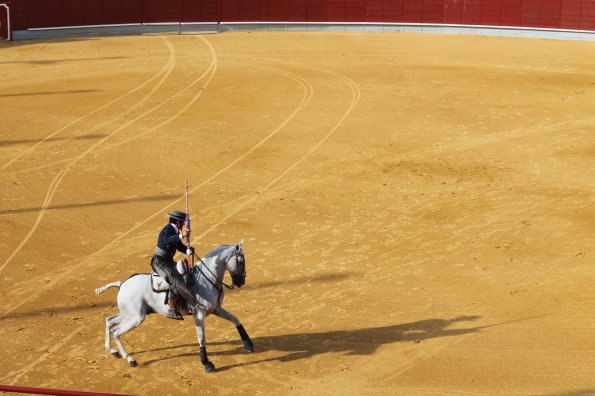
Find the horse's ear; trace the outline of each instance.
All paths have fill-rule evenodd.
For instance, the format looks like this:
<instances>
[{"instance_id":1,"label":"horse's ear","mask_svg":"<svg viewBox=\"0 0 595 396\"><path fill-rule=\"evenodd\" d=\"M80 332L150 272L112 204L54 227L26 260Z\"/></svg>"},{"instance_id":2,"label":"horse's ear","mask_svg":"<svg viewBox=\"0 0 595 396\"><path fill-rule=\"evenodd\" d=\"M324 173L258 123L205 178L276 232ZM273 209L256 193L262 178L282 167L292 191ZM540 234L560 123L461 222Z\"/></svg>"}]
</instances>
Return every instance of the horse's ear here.
<instances>
[{"instance_id":1,"label":"horse's ear","mask_svg":"<svg viewBox=\"0 0 595 396\"><path fill-rule=\"evenodd\" d=\"M240 252L243 248L244 239L242 239L236 246L236 251Z\"/></svg>"}]
</instances>

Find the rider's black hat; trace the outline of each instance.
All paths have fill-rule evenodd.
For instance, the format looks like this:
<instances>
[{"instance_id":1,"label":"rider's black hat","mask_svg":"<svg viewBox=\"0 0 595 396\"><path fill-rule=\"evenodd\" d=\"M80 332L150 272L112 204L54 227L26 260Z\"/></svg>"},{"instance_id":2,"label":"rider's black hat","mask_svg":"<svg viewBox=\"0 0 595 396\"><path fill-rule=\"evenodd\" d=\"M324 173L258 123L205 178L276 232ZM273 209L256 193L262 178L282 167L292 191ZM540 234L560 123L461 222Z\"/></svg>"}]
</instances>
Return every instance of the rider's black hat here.
<instances>
[{"instance_id":1,"label":"rider's black hat","mask_svg":"<svg viewBox=\"0 0 595 396\"><path fill-rule=\"evenodd\" d=\"M170 216L168 217L178 220L186 221L186 213L178 210L175 210L171 213L166 213Z\"/></svg>"}]
</instances>

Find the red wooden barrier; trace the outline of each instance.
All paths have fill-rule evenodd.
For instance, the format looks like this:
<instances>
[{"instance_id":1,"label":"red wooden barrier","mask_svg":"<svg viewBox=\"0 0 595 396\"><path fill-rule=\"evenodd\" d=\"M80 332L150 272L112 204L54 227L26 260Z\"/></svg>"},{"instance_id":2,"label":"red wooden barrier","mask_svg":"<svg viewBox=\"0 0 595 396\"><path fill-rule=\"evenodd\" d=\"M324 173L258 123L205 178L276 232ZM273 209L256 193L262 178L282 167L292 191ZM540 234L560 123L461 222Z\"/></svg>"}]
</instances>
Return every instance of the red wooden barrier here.
<instances>
[{"instance_id":1,"label":"red wooden barrier","mask_svg":"<svg viewBox=\"0 0 595 396\"><path fill-rule=\"evenodd\" d=\"M121 395L105 393L87 392L81 391L67 390L51 389L28 387L18 386L0 385L0 392L10 392L15 393L36 394L51 395L66 396L129 396L127 395Z\"/></svg>"},{"instance_id":2,"label":"red wooden barrier","mask_svg":"<svg viewBox=\"0 0 595 396\"><path fill-rule=\"evenodd\" d=\"M133 23L168 22L237 22L241 21L282 22L371 22L451 24L571 29L595 31L595 0L590 0L3 0L11 4L12 30L32 28Z\"/></svg>"}]
</instances>

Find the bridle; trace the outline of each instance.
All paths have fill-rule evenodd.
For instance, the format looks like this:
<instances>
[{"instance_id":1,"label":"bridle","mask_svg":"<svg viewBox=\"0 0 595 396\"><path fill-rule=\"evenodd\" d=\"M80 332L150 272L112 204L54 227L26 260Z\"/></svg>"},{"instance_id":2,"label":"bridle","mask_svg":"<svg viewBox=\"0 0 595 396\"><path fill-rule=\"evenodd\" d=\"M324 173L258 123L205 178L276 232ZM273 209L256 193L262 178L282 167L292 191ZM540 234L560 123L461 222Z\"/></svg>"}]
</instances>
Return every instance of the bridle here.
<instances>
[{"instance_id":1,"label":"bridle","mask_svg":"<svg viewBox=\"0 0 595 396\"><path fill-rule=\"evenodd\" d=\"M217 278L216 274L213 273L204 262L201 257L194 252L193 254L196 259L203 265L201 266L195 266L199 272L203 275L206 280L218 290L221 291L223 286L229 290L233 289L237 286L233 280L233 275L232 278L232 283L230 286L221 280ZM241 276L246 277L245 268L245 263L242 263ZM212 281L203 271L202 268L205 268L208 272L216 281ZM238 256L240 256L239 252L235 252L236 261L239 261Z\"/></svg>"}]
</instances>

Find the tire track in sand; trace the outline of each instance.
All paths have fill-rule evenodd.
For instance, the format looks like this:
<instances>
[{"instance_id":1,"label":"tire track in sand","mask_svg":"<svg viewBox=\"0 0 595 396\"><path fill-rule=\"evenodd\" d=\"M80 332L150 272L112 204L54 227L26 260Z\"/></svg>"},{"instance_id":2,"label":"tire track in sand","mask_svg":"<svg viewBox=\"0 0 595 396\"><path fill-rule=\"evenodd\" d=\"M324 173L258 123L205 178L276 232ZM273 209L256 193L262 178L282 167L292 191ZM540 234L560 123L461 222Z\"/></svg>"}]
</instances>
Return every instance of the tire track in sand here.
<instances>
[{"instance_id":1,"label":"tire track in sand","mask_svg":"<svg viewBox=\"0 0 595 396\"><path fill-rule=\"evenodd\" d=\"M192 192L201 187L205 184L217 177L222 173L228 170L246 157L276 134L291 121L299 111L303 109L310 100L313 94L313 89L310 83L306 80L292 73L279 69L262 66L248 65L250 66L277 73L294 80L304 89L307 98L302 100L294 112L285 120L272 132L260 141L248 151L203 183L193 189ZM135 140L152 132L152 130L147 130L136 135L122 140L102 148L98 151L104 151Z\"/></svg>"},{"instance_id":2,"label":"tire track in sand","mask_svg":"<svg viewBox=\"0 0 595 396\"><path fill-rule=\"evenodd\" d=\"M304 66L317 71L323 72L338 78L347 84L352 93L352 99L349 107L339 120L322 139L300 158L264 187L258 190L245 201L240 203L223 218L199 235L194 241L202 238L251 203L258 199L262 193L266 191L298 166L322 145L343 123L357 105L361 95L360 90L356 83L342 74L316 67ZM273 131L240 157L191 190L193 192L216 178L253 152L276 134L300 112L310 100L313 94L312 86L307 80L288 72L281 72L299 82L301 86L306 87L302 101L289 117ZM161 214L173 204L182 200L181 197L151 216L114 240L99 251L90 256L84 261L72 267L64 273L56 277L48 286L52 286L69 274L84 265L90 260L113 245L151 219ZM80 326L67 336L58 344L51 348L49 352L32 363L17 371L17 380L56 351L67 342L66 338L70 338L86 326ZM3 316L29 301L41 293L37 293L24 300L7 312ZM278 71L274 68L255 66L265 70Z\"/></svg>"},{"instance_id":3,"label":"tire track in sand","mask_svg":"<svg viewBox=\"0 0 595 396\"><path fill-rule=\"evenodd\" d=\"M259 198L262 193L266 191L302 163L326 141L343 123L355 108L360 100L361 93L359 88L355 82L342 74L320 68L305 66L311 69L326 73L338 78L347 84L352 94L351 102L348 108L339 120L322 139L317 142L313 147L278 176L261 189L254 193L246 200L238 205L219 221L200 234L197 238L193 238L193 242L199 240L254 201ZM253 152L281 130L303 109L313 96L313 87L307 80L291 73L263 66L255 66L265 70L279 72L297 81L304 89L304 94L301 102L291 114L274 130L245 153L196 187L191 190L193 192L216 178L234 166ZM72 267L67 271L58 276L51 282L52 286L96 256L108 249L123 238L151 219L161 214L173 204L183 199L179 198L152 215L126 232L79 264ZM80 326L68 335L59 343L54 346L44 355L32 363L17 371L18 375L13 379L13 383L66 344L68 340L85 326ZM12 308L9 312L24 304L41 293L38 292ZM8 379L7 375L3 380Z\"/></svg>"},{"instance_id":4,"label":"tire track in sand","mask_svg":"<svg viewBox=\"0 0 595 396\"><path fill-rule=\"evenodd\" d=\"M67 343L77 334L84 329L85 325L82 325L77 328L67 335L61 338L59 342L55 343L52 347L48 349L40 348L40 350L45 350L45 353L43 354L37 359L30 363L26 366L16 371L10 373L1 379L2 381L6 381L7 379L12 378L10 384L13 385L21 378L31 369L48 358L50 355L58 350Z\"/></svg>"},{"instance_id":5,"label":"tire track in sand","mask_svg":"<svg viewBox=\"0 0 595 396\"><path fill-rule=\"evenodd\" d=\"M241 156L191 190L193 192L215 179L252 153L281 130L308 104L313 95L313 87L308 81L295 74L283 70L262 66L249 65L251 66L278 73L295 81L302 87L303 93L301 101L289 116L278 126L271 132ZM48 284L45 291L73 272L80 268L93 258L103 252L108 250L115 244L154 217L160 215L173 204L182 200L178 199L149 217L98 251L91 255L84 261L69 268L69 270L61 274L54 277L52 281ZM87 325L81 325L63 338L60 342L49 348L47 353L26 366L2 378L3 381L12 378L11 384L13 384L24 375L40 363L46 360L50 355L58 350L69 341L72 337L83 329ZM4 317L9 313L40 295L43 291L39 291L22 300L1 316Z\"/></svg>"},{"instance_id":6,"label":"tire track in sand","mask_svg":"<svg viewBox=\"0 0 595 396\"><path fill-rule=\"evenodd\" d=\"M220 170L215 173L195 187L190 190L191 194L217 178L240 162L274 136L283 128L306 106L313 96L313 89L310 83L296 75L288 72L277 69L262 67L263 70L268 70L276 72L294 80L302 87L303 94L300 102L290 115L278 126L266 136L242 155ZM54 277L51 282L47 284L48 289L66 276L80 268L87 265L90 260L104 252L109 250L115 245L152 219L160 215L172 205L183 200L181 198L171 202L130 229L96 252L90 255L82 262L69 267L69 269L63 273ZM37 296L37 294L30 294L9 310L3 313L0 317L4 317L8 314Z\"/></svg>"},{"instance_id":7,"label":"tire track in sand","mask_svg":"<svg viewBox=\"0 0 595 396\"><path fill-rule=\"evenodd\" d=\"M312 66L293 63L293 64L331 75L343 81L350 88L352 95L351 102L348 108L339 120L322 139L300 158L264 187L259 189L244 202L239 204L234 208L228 211L227 215L222 218L198 236L193 241L199 240L239 212L253 202L258 199L261 194L267 191L274 185L297 167L322 145L343 123L356 107L361 97L361 92L359 87L353 80L342 74L330 70Z\"/></svg>"},{"instance_id":8,"label":"tire track in sand","mask_svg":"<svg viewBox=\"0 0 595 396\"><path fill-rule=\"evenodd\" d=\"M22 151L0 168L0 170L6 170L12 164L25 155L32 153L40 146L61 132L78 123L103 110L150 84L160 76L165 74L161 81L154 86L150 93L137 103L114 119L109 120L91 129L84 131L66 139L67 142L76 137L84 136L112 123L117 120L123 117L142 105L163 83L165 79L169 76L175 65L175 51L169 39L161 35L161 38L167 47L169 53L169 57L168 61L163 68L143 83L113 100L99 107L83 116L72 121L66 125L50 134L32 146ZM19 170L22 171L36 169L48 166L52 164L46 164L41 167L28 168ZM68 159L59 161L61 163Z\"/></svg>"},{"instance_id":9,"label":"tire track in sand","mask_svg":"<svg viewBox=\"0 0 595 396\"><path fill-rule=\"evenodd\" d=\"M70 160L66 167L59 171L52 181L44 199L37 217L30 230L18 246L0 267L0 272L5 268L27 243L38 227L46 212L52 199L63 179L76 164L90 153L94 151L102 144L122 130L138 120L151 113L178 96L184 93L201 81L210 71L211 74L205 84L195 96L189 101L176 113L150 129L150 132L160 128L177 118L187 110L202 94L214 75L217 68L217 58L211 45L207 42L210 49L213 55L210 65L203 74L187 87L165 101L153 107L122 125L94 144L82 153Z\"/></svg>"}]
</instances>

